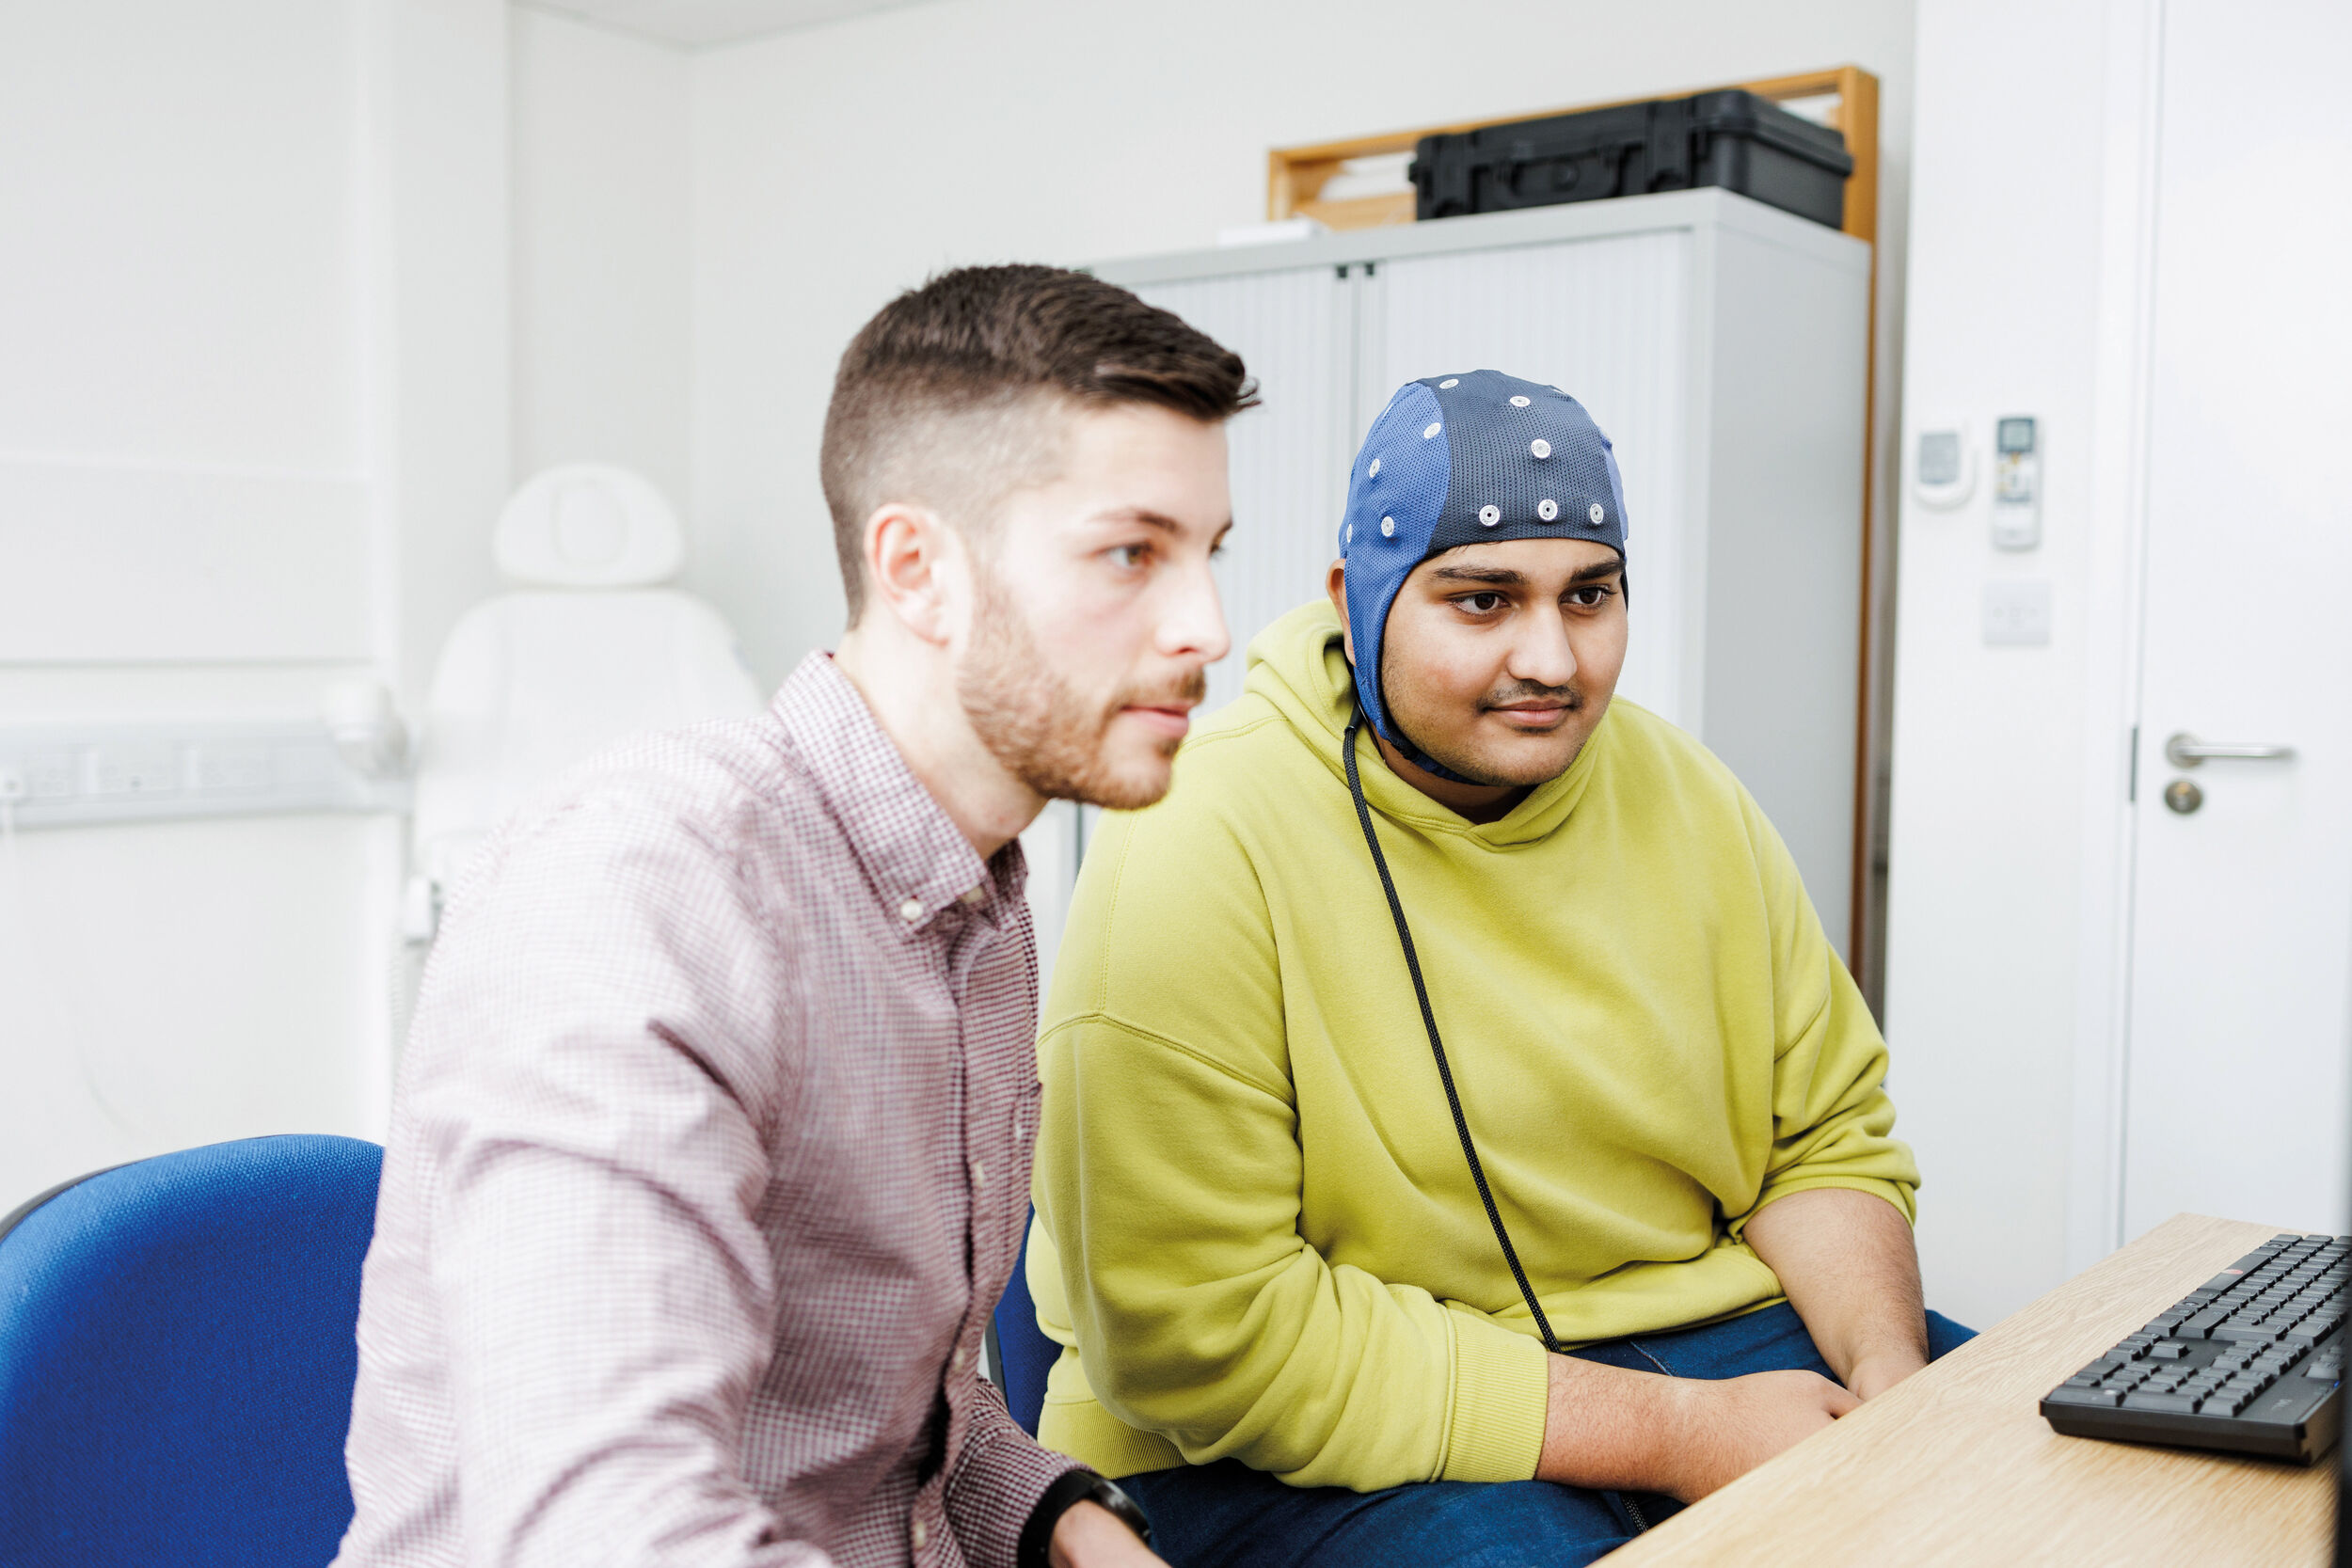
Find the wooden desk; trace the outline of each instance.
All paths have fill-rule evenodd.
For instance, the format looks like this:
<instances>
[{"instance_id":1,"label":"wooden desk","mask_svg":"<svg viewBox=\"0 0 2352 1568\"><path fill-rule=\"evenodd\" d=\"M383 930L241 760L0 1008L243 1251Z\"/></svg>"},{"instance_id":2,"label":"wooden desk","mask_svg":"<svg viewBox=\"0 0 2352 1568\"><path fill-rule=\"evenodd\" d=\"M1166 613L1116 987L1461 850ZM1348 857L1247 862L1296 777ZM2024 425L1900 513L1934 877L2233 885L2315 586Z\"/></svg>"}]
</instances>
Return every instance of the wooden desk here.
<instances>
[{"instance_id":1,"label":"wooden desk","mask_svg":"<svg viewBox=\"0 0 2352 1568\"><path fill-rule=\"evenodd\" d=\"M2311 1467L2060 1436L2037 1414L2040 1396L2232 1261L2278 1231L2278 1227L2181 1214L1827 1429L1606 1558L1609 1568L1668 1564L1726 1564L1831 1568L1853 1564L2328 1564L2337 1469L2332 1457Z\"/></svg>"}]
</instances>

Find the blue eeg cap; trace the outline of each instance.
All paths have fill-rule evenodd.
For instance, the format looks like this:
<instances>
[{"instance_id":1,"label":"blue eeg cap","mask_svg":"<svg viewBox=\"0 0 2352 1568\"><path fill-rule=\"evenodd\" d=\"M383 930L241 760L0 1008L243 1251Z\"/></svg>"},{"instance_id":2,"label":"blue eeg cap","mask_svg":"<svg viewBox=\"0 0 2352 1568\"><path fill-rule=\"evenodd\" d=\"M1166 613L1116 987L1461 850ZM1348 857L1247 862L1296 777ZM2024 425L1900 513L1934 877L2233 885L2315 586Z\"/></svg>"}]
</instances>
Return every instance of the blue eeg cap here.
<instances>
[{"instance_id":1,"label":"blue eeg cap","mask_svg":"<svg viewBox=\"0 0 2352 1568\"><path fill-rule=\"evenodd\" d=\"M1417 764L1451 778L1395 727L1382 699L1378 675L1385 622L1406 577L1422 561L1464 544L1537 537L1583 538L1608 545L1624 558L1627 533L1622 483L1610 442L1577 401L1558 388L1483 370L1406 383L1375 420L1354 463L1340 535L1358 694L1374 729Z\"/></svg>"}]
</instances>

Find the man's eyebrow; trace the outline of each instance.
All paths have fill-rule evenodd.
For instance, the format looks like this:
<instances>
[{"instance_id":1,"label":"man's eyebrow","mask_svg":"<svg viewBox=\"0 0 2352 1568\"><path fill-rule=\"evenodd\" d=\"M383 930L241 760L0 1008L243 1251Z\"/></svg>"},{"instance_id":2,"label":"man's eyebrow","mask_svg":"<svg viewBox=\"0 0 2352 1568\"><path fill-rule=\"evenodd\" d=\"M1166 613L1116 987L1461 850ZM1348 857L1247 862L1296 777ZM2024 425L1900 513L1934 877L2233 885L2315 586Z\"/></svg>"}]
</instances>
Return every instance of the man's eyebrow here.
<instances>
[{"instance_id":1,"label":"man's eyebrow","mask_svg":"<svg viewBox=\"0 0 2352 1568\"><path fill-rule=\"evenodd\" d=\"M1512 568L1461 564L1436 567L1431 574L1432 578L1453 581L1473 582L1495 587L1524 587L1529 579L1521 573ZM1624 569L1622 562L1613 558L1584 566L1572 573L1569 580L1572 585L1593 581L1620 574Z\"/></svg>"},{"instance_id":2,"label":"man's eyebrow","mask_svg":"<svg viewBox=\"0 0 2352 1568\"><path fill-rule=\"evenodd\" d=\"M1523 574L1511 568L1456 565L1437 567L1431 574L1433 578L1474 582L1499 586L1523 586L1527 580Z\"/></svg>"},{"instance_id":3,"label":"man's eyebrow","mask_svg":"<svg viewBox=\"0 0 2352 1568\"><path fill-rule=\"evenodd\" d=\"M1090 521L1104 524L1138 524L1173 534L1182 534L1184 525L1171 516L1143 507L1122 507L1097 514Z\"/></svg>"}]
</instances>

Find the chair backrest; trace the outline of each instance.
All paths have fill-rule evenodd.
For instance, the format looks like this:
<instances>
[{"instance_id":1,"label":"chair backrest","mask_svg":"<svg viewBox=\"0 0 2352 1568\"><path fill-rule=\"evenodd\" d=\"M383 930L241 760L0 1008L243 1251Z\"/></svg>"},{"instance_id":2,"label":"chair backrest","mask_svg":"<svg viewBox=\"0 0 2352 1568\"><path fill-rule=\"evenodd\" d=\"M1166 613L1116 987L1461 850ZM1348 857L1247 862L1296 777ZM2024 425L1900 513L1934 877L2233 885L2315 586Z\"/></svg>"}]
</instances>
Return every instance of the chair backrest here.
<instances>
[{"instance_id":1,"label":"chair backrest","mask_svg":"<svg viewBox=\"0 0 2352 1568\"><path fill-rule=\"evenodd\" d=\"M709 604L663 584L683 562L683 531L652 484L627 470L601 465L568 465L535 475L512 496L497 523L493 551L502 572L522 587L476 605L455 625L438 657L422 730L414 797L414 869L445 887L488 832L565 768L629 734L758 712L764 697L738 654L734 632Z\"/></svg>"},{"instance_id":2,"label":"chair backrest","mask_svg":"<svg viewBox=\"0 0 2352 1568\"><path fill-rule=\"evenodd\" d=\"M373 1144L337 1136L262 1137L184 1150L102 1172L54 1194L0 1238L0 1560L57 1568L169 1564L181 1568L322 1568L333 1559L354 1510L342 1462L354 1386L361 1264L371 1241L382 1151Z\"/></svg>"},{"instance_id":3,"label":"chair backrest","mask_svg":"<svg viewBox=\"0 0 2352 1568\"><path fill-rule=\"evenodd\" d=\"M1032 1436L1037 1435L1049 1371L1062 1349L1039 1328L1034 1302L1026 1281L1027 1233L1025 1229L1021 1257L993 1313L993 1325L1004 1396L1014 1419Z\"/></svg>"}]
</instances>

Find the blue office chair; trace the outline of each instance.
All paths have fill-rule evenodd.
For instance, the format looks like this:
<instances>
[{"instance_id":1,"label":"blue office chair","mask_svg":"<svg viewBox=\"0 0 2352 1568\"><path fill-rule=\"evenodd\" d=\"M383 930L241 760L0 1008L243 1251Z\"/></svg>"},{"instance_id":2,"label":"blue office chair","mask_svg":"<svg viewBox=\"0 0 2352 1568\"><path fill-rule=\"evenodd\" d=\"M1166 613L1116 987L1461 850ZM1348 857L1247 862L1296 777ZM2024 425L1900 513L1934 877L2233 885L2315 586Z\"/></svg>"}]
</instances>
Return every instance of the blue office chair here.
<instances>
[{"instance_id":1,"label":"blue office chair","mask_svg":"<svg viewBox=\"0 0 2352 1568\"><path fill-rule=\"evenodd\" d=\"M43 1195L0 1223L0 1559L45 1568L323 1568L334 1556L354 1511L342 1460L357 1368L356 1338L361 1264L372 1236L382 1150L373 1144L340 1137L288 1134L183 1150L96 1173Z\"/></svg>"},{"instance_id":2,"label":"blue office chair","mask_svg":"<svg viewBox=\"0 0 2352 1568\"><path fill-rule=\"evenodd\" d=\"M991 1335L1007 1405L1017 1422L1034 1438L1039 1428L1048 1374L1061 1349L1040 1329L1025 1275L1027 1230L1025 1227L1022 1251L1011 1278L993 1313Z\"/></svg>"}]
</instances>

